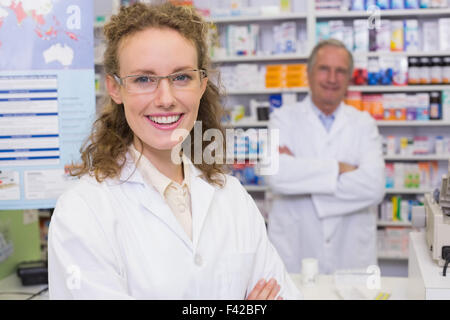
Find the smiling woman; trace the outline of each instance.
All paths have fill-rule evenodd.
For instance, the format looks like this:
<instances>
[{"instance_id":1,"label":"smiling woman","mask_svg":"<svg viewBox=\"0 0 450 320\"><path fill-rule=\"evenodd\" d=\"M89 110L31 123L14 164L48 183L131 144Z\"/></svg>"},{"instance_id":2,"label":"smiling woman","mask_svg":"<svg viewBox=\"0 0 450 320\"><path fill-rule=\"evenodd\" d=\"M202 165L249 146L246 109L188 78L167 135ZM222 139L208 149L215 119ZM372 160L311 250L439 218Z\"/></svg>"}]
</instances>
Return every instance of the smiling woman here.
<instances>
[{"instance_id":1,"label":"smiling woman","mask_svg":"<svg viewBox=\"0 0 450 320\"><path fill-rule=\"evenodd\" d=\"M171 150L180 142L172 137L175 129L183 129L190 132L198 118L198 112L201 99L207 87L208 78L200 74L196 47L192 42L175 30L167 27L151 27L126 37L119 43L117 55L120 68L117 73L120 75L115 77L108 75L106 81L108 91L113 101L119 106L123 106L127 122L134 135L133 141L135 148L142 152L162 173L167 175L174 180L182 181L181 170L178 176L170 175L175 165L170 160ZM117 78L126 80L118 82ZM144 91L145 87L150 91Z\"/></svg>"},{"instance_id":2,"label":"smiling woman","mask_svg":"<svg viewBox=\"0 0 450 320\"><path fill-rule=\"evenodd\" d=\"M125 162L125 156L131 141L140 150L143 143L143 154L152 157L146 150L151 147L170 149L175 142L169 141L171 132L177 128L183 128L191 131L194 120L201 121L203 133L212 127L223 131L220 122L223 110L220 101L219 87L207 79L207 74L212 72L206 41L209 26L197 14L183 7L172 7L169 3L161 6L144 8L140 5L122 9L121 14L112 17L110 23L105 26L105 36L108 43L104 58L105 72L109 75L106 82L110 97L94 125L94 129L82 151L82 164L73 170L73 174L79 176L90 173L94 175L99 182L119 175ZM208 181L221 185L220 173L224 171L220 164L195 163L196 167L203 172ZM169 116L183 118L172 127L158 126L154 117L159 117L160 123L166 121ZM185 91L179 88L180 77L194 77ZM141 84L151 79L156 81L156 86ZM164 170L164 160L159 164L155 164L159 170ZM162 75L167 75L169 82L164 81ZM207 141L202 142L202 149L206 148ZM192 140L191 149L193 155L194 144ZM194 70L199 70L193 74L188 70ZM148 143L150 139L158 144ZM176 107L173 102L179 102ZM148 124L155 124L152 128Z\"/></svg>"},{"instance_id":3,"label":"smiling woman","mask_svg":"<svg viewBox=\"0 0 450 320\"><path fill-rule=\"evenodd\" d=\"M108 46L105 54L106 84L110 99L95 124L90 136L82 150L82 164L73 174L82 178L59 198L50 223L48 247L50 299L294 299L300 297L278 254L268 240L264 220L253 200L235 177L224 174L218 162L192 162L187 151L181 154L181 162L172 161L172 152L183 143L188 143L188 150L195 151L199 144L196 127L203 133L211 129L220 129L221 108L218 89L207 76L211 73L206 42L207 24L191 9L170 4L150 5L139 3L120 10L104 28ZM209 145L209 141L201 141L201 152ZM179 131L187 133L179 139Z\"/></svg>"}]
</instances>

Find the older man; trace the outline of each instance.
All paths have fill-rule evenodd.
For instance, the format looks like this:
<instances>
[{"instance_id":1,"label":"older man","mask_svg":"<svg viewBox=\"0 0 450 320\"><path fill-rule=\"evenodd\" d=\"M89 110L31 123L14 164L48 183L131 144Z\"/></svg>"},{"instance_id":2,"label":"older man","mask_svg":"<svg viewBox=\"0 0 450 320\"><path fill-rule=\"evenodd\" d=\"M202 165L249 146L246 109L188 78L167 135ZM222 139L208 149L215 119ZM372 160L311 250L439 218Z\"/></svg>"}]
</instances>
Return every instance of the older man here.
<instances>
[{"instance_id":1,"label":"older man","mask_svg":"<svg viewBox=\"0 0 450 320\"><path fill-rule=\"evenodd\" d=\"M301 272L301 259L309 257L318 259L320 273L331 273L338 269L363 268L376 263L376 216L370 208L380 202L384 195L384 164L380 137L375 121L368 113L359 111L343 102L351 77L353 66L353 59L351 54L342 43L336 40L327 40L321 42L314 48L308 61L308 78L311 92L303 101L294 105L284 106L271 115L270 128L280 130L280 163L278 173L269 177L269 184L274 194L273 205L269 215L268 226L269 237L284 261L289 272Z\"/></svg>"}]
</instances>

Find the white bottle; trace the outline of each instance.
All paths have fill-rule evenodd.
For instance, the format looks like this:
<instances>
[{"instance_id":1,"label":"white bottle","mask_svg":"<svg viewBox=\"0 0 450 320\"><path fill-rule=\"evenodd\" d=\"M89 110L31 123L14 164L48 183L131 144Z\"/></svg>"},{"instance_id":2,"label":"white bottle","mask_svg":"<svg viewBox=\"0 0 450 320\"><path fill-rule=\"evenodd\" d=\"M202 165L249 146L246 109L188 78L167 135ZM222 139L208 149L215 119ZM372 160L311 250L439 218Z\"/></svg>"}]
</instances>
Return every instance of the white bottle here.
<instances>
[{"instance_id":1,"label":"white bottle","mask_svg":"<svg viewBox=\"0 0 450 320\"><path fill-rule=\"evenodd\" d=\"M442 136L437 136L435 140L435 151L436 155L441 155L445 153L444 144L444 140Z\"/></svg>"}]
</instances>

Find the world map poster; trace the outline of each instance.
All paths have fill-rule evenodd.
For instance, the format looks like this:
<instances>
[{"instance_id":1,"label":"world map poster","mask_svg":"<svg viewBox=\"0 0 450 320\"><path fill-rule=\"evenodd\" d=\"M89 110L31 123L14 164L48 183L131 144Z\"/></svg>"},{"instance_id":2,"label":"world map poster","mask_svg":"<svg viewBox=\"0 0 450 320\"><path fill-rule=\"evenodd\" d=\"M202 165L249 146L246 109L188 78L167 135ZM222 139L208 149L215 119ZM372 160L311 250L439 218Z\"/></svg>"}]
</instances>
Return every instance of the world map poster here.
<instances>
[{"instance_id":1,"label":"world map poster","mask_svg":"<svg viewBox=\"0 0 450 320\"><path fill-rule=\"evenodd\" d=\"M52 69L87 69L92 68L92 54L86 54L93 50L93 33L92 28L93 22L89 19L92 15L92 1L36 0L0 0L0 70L18 70L29 69L33 70Z\"/></svg>"}]
</instances>

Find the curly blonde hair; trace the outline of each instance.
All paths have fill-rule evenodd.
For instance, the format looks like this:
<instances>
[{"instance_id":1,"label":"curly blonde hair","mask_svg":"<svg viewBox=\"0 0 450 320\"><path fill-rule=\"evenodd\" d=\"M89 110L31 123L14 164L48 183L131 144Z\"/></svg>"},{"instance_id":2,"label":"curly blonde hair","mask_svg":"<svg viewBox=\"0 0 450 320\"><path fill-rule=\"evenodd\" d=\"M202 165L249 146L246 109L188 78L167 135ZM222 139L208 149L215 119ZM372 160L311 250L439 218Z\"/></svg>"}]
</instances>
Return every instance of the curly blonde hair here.
<instances>
[{"instance_id":1,"label":"curly blonde hair","mask_svg":"<svg viewBox=\"0 0 450 320\"><path fill-rule=\"evenodd\" d=\"M213 71L209 57L207 41L209 26L192 8L181 6L175 6L170 3L152 5L137 3L128 7L122 7L118 14L112 16L110 20L104 27L104 33L107 43L104 59L105 73L109 75L119 74L118 49L122 40L148 28L169 28L175 30L195 45L198 57L198 68L207 70L208 75ZM107 178L114 178L118 177L125 163L128 146L132 143L134 135L126 120L123 104L116 104L109 96L100 114L94 123L92 132L80 150L81 154L82 164L73 168L71 174L78 177L87 174L94 176L99 183ZM223 134L224 130L220 122L223 112L223 108L220 102L219 79L216 86L208 77L207 87L201 99L198 112L197 121L202 121L202 136L205 131L212 128L219 129ZM219 185L223 185L224 166L218 163L208 164L203 162L195 165L203 174L207 181ZM194 139L191 139L191 155L194 155ZM208 144L202 138L202 152ZM192 128L190 135L194 137Z\"/></svg>"}]
</instances>

